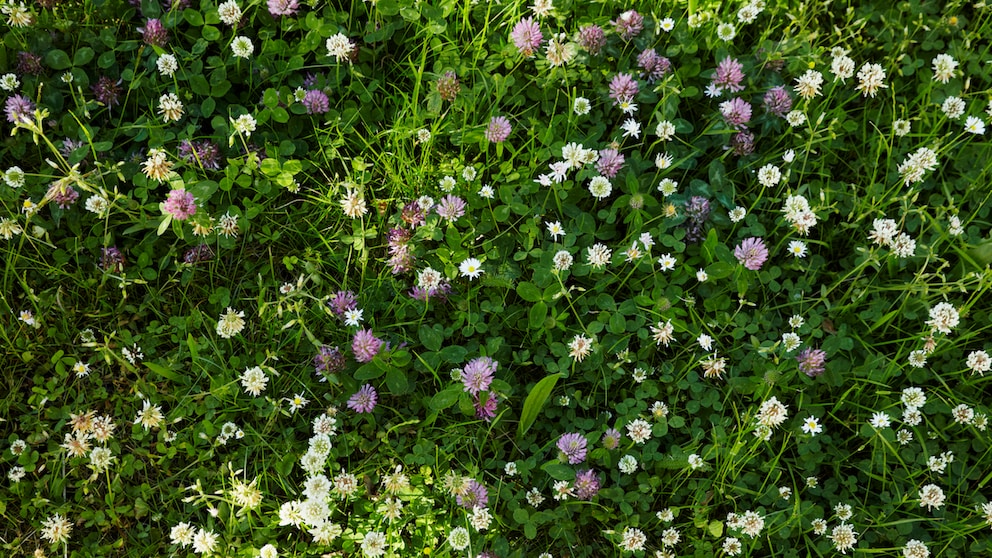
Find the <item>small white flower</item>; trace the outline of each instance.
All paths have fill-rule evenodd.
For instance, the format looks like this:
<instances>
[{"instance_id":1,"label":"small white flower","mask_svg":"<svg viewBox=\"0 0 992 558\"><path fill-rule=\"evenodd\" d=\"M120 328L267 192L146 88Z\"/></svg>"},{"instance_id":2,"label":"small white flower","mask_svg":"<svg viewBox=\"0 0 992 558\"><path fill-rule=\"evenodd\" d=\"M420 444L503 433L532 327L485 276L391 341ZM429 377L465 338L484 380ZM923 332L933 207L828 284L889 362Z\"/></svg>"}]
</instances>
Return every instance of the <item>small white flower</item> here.
<instances>
[{"instance_id":1,"label":"small white flower","mask_svg":"<svg viewBox=\"0 0 992 558\"><path fill-rule=\"evenodd\" d=\"M637 461L633 456L628 454L623 456L619 461L618 464L620 471L626 474L631 474L636 472L638 466Z\"/></svg>"},{"instance_id":2,"label":"small white flower","mask_svg":"<svg viewBox=\"0 0 992 558\"><path fill-rule=\"evenodd\" d=\"M171 77L178 68L178 63L174 55L170 54L162 54L157 59L156 63L159 73L164 76Z\"/></svg>"},{"instance_id":3,"label":"small white flower","mask_svg":"<svg viewBox=\"0 0 992 558\"><path fill-rule=\"evenodd\" d=\"M983 135L985 131L985 123L979 118L975 116L968 116L964 127L965 131L974 134L979 135Z\"/></svg>"},{"instance_id":4,"label":"small white flower","mask_svg":"<svg viewBox=\"0 0 992 558\"><path fill-rule=\"evenodd\" d=\"M677 192L678 183L670 178L666 178L661 180L657 187L658 191L662 193L666 197L671 195Z\"/></svg>"},{"instance_id":5,"label":"small white flower","mask_svg":"<svg viewBox=\"0 0 992 558\"><path fill-rule=\"evenodd\" d=\"M479 277L484 271L481 267L481 261L475 258L467 258L466 260L462 261L459 267L460 272L463 277L467 277L471 280Z\"/></svg>"},{"instance_id":6,"label":"small white flower","mask_svg":"<svg viewBox=\"0 0 992 558\"><path fill-rule=\"evenodd\" d=\"M640 135L641 131L641 127L639 123L633 119L628 119L624 121L621 127L624 131L623 137L632 137L638 139Z\"/></svg>"},{"instance_id":7,"label":"small white flower","mask_svg":"<svg viewBox=\"0 0 992 558\"><path fill-rule=\"evenodd\" d=\"M326 40L326 45L328 52L328 56L333 56L339 61L349 57L353 49L353 46L351 42L346 36L341 33L338 33Z\"/></svg>"},{"instance_id":8,"label":"small white flower","mask_svg":"<svg viewBox=\"0 0 992 558\"><path fill-rule=\"evenodd\" d=\"M797 258L804 258L807 254L807 247L805 243L801 241L795 240L789 243L788 249L791 254Z\"/></svg>"},{"instance_id":9,"label":"small white flower","mask_svg":"<svg viewBox=\"0 0 992 558\"><path fill-rule=\"evenodd\" d=\"M667 120L665 120L658 123L656 129L656 133L661 141L671 141L675 136L676 131L673 123Z\"/></svg>"},{"instance_id":10,"label":"small white flower","mask_svg":"<svg viewBox=\"0 0 992 558\"><path fill-rule=\"evenodd\" d=\"M735 26L731 23L722 23L717 26L717 34L718 38L726 42L733 40L736 36L736 30Z\"/></svg>"},{"instance_id":11,"label":"small white flower","mask_svg":"<svg viewBox=\"0 0 992 558\"><path fill-rule=\"evenodd\" d=\"M17 90L20 86L20 82L18 78L15 74L11 73L7 73L0 77L0 89L2 89L9 92Z\"/></svg>"},{"instance_id":12,"label":"small white flower","mask_svg":"<svg viewBox=\"0 0 992 558\"><path fill-rule=\"evenodd\" d=\"M248 59L254 51L254 45L248 37L242 36L238 36L231 42L231 48L234 56L240 58Z\"/></svg>"},{"instance_id":13,"label":"small white flower","mask_svg":"<svg viewBox=\"0 0 992 558\"><path fill-rule=\"evenodd\" d=\"M235 0L228 0L218 6L218 13L222 22L230 26L234 26L238 24L242 16L242 10L236 2Z\"/></svg>"},{"instance_id":14,"label":"small white flower","mask_svg":"<svg viewBox=\"0 0 992 558\"><path fill-rule=\"evenodd\" d=\"M244 135L250 138L251 133L255 131L257 124L256 120L249 114L245 114L235 118L230 118L231 124L235 131Z\"/></svg>"},{"instance_id":15,"label":"small white flower","mask_svg":"<svg viewBox=\"0 0 992 558\"><path fill-rule=\"evenodd\" d=\"M875 412L869 422L871 426L877 429L881 429L889 427L891 423L891 419L886 413L882 412Z\"/></svg>"},{"instance_id":16,"label":"small white flower","mask_svg":"<svg viewBox=\"0 0 992 558\"><path fill-rule=\"evenodd\" d=\"M814 417L809 417L804 420L802 427L803 432L812 436L820 433L824 430L820 424L818 419Z\"/></svg>"},{"instance_id":17,"label":"small white flower","mask_svg":"<svg viewBox=\"0 0 992 558\"><path fill-rule=\"evenodd\" d=\"M356 327L363 321L363 309L354 309L346 310L344 314L345 324L349 326Z\"/></svg>"},{"instance_id":18,"label":"small white flower","mask_svg":"<svg viewBox=\"0 0 992 558\"><path fill-rule=\"evenodd\" d=\"M582 97L577 97L573 102L573 110L576 114L581 116L585 115L589 113L591 109L591 105L590 101L586 98Z\"/></svg>"},{"instance_id":19,"label":"small white flower","mask_svg":"<svg viewBox=\"0 0 992 558\"><path fill-rule=\"evenodd\" d=\"M663 254L657 261L660 267L660 271L669 271L673 270L677 262L675 258L669 254Z\"/></svg>"}]
</instances>

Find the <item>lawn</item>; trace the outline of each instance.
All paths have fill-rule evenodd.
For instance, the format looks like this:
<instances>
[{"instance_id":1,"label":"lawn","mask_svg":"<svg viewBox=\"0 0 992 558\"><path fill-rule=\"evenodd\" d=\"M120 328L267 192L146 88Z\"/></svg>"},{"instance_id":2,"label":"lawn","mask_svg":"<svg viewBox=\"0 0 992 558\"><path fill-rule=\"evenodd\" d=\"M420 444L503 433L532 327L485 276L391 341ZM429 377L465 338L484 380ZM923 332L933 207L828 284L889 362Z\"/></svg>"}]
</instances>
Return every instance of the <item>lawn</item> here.
<instances>
[{"instance_id":1,"label":"lawn","mask_svg":"<svg viewBox=\"0 0 992 558\"><path fill-rule=\"evenodd\" d=\"M4 106L0 165L0 555L15 557L413 557L522 558L882 555L908 558L984 556L992 550L992 480L988 396L992 372L992 179L992 10L985 2L751 1L287 0L1 0L0 93Z\"/></svg>"}]
</instances>

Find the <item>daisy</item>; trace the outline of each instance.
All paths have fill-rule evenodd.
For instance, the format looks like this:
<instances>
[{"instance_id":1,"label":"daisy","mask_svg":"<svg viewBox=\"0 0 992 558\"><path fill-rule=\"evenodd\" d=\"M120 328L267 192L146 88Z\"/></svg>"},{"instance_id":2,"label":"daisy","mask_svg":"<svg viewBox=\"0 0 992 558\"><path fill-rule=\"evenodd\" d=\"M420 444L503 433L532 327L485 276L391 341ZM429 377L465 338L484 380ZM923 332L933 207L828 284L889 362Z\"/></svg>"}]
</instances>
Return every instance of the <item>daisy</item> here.
<instances>
[{"instance_id":1,"label":"daisy","mask_svg":"<svg viewBox=\"0 0 992 558\"><path fill-rule=\"evenodd\" d=\"M677 262L675 258L669 254L663 254L657 261L660 267L660 271L669 271L673 270Z\"/></svg>"},{"instance_id":2,"label":"daisy","mask_svg":"<svg viewBox=\"0 0 992 558\"><path fill-rule=\"evenodd\" d=\"M344 314L345 324L349 326L358 327L363 319L363 310L356 308L354 309L346 310Z\"/></svg>"},{"instance_id":3,"label":"daisy","mask_svg":"<svg viewBox=\"0 0 992 558\"><path fill-rule=\"evenodd\" d=\"M463 277L468 277L471 281L479 277L484 271L481 267L481 262L475 258L468 258L460 263L459 270Z\"/></svg>"},{"instance_id":4,"label":"daisy","mask_svg":"<svg viewBox=\"0 0 992 558\"><path fill-rule=\"evenodd\" d=\"M809 417L804 420L802 427L803 432L812 436L821 433L823 430L820 424L818 419L814 417Z\"/></svg>"}]
</instances>

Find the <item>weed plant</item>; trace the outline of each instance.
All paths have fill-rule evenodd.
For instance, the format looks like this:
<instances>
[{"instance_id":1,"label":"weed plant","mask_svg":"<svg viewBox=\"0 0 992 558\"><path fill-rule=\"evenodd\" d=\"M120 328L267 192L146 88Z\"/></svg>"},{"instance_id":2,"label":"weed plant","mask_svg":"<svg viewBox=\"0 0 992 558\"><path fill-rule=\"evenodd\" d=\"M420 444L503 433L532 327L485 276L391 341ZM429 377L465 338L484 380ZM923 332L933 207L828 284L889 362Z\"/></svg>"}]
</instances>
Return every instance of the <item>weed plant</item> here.
<instances>
[{"instance_id":1,"label":"weed plant","mask_svg":"<svg viewBox=\"0 0 992 558\"><path fill-rule=\"evenodd\" d=\"M986 2L712 1L438 0L308 1L290 0L1 0L0 82L5 112L0 159L0 382L0 554L7 556L223 556L652 557L885 555L910 558L987 556L992 519L989 417L992 152L985 132L992 116L991 11Z\"/></svg>"}]
</instances>

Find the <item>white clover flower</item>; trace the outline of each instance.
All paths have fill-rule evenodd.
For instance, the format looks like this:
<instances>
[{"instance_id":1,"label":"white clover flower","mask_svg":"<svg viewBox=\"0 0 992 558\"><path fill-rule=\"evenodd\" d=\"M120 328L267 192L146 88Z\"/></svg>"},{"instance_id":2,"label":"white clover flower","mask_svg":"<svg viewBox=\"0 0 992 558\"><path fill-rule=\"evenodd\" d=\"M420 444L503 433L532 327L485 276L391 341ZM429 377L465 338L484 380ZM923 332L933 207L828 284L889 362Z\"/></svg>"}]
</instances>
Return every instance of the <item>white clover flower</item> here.
<instances>
[{"instance_id":1,"label":"white clover flower","mask_svg":"<svg viewBox=\"0 0 992 558\"><path fill-rule=\"evenodd\" d=\"M231 124L235 131L248 137L256 130L257 122L251 114L245 114L235 118L230 118Z\"/></svg>"},{"instance_id":2,"label":"white clover flower","mask_svg":"<svg viewBox=\"0 0 992 558\"><path fill-rule=\"evenodd\" d=\"M16 74L11 73L7 73L0 77L0 89L2 89L9 92L17 90L20 86L20 82Z\"/></svg>"},{"instance_id":3,"label":"white clover flower","mask_svg":"<svg viewBox=\"0 0 992 558\"><path fill-rule=\"evenodd\" d=\"M776 166L771 164L767 164L758 170L758 180L761 185L765 187L772 187L778 185L782 177L781 170Z\"/></svg>"},{"instance_id":4,"label":"white clover flower","mask_svg":"<svg viewBox=\"0 0 992 558\"><path fill-rule=\"evenodd\" d=\"M248 37L242 36L236 36L231 44L232 53L235 57L247 59L251 56L254 51L254 45Z\"/></svg>"},{"instance_id":5,"label":"white clover flower","mask_svg":"<svg viewBox=\"0 0 992 558\"><path fill-rule=\"evenodd\" d=\"M222 22L230 26L234 26L238 24L242 16L242 10L235 0L228 0L218 6L218 13Z\"/></svg>"},{"instance_id":6,"label":"white clover flower","mask_svg":"<svg viewBox=\"0 0 992 558\"><path fill-rule=\"evenodd\" d=\"M159 56L156 62L157 69L161 75L168 77L172 76L178 68L178 62L174 55L165 53Z\"/></svg>"},{"instance_id":7,"label":"white clover flower","mask_svg":"<svg viewBox=\"0 0 992 558\"><path fill-rule=\"evenodd\" d=\"M959 64L953 57L945 53L937 55L932 61L932 68L934 73L933 80L945 84L954 76L955 70Z\"/></svg>"},{"instance_id":8,"label":"white clover flower","mask_svg":"<svg viewBox=\"0 0 992 558\"><path fill-rule=\"evenodd\" d=\"M244 311L236 311L232 308L228 307L225 313L221 315L217 323L216 330L217 334L224 338L231 338L241 332L245 328Z\"/></svg>"},{"instance_id":9,"label":"white clover flower","mask_svg":"<svg viewBox=\"0 0 992 558\"><path fill-rule=\"evenodd\" d=\"M326 45L328 52L328 56L334 56L339 62L343 59L349 58L353 49L353 45L350 40L343 33L338 33L326 40Z\"/></svg>"},{"instance_id":10,"label":"white clover flower","mask_svg":"<svg viewBox=\"0 0 992 558\"><path fill-rule=\"evenodd\" d=\"M461 551L468 547L470 542L470 536L468 530L463 527L455 527L449 532L448 541L449 545L456 551Z\"/></svg>"},{"instance_id":11,"label":"white clover flower","mask_svg":"<svg viewBox=\"0 0 992 558\"><path fill-rule=\"evenodd\" d=\"M573 102L573 109L574 113L581 116L586 115L590 112L591 108L591 103L587 98L583 97L577 97Z\"/></svg>"}]
</instances>

